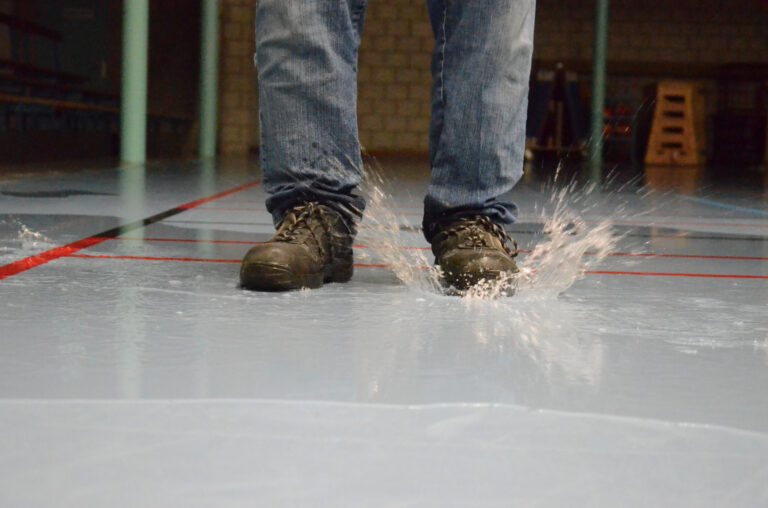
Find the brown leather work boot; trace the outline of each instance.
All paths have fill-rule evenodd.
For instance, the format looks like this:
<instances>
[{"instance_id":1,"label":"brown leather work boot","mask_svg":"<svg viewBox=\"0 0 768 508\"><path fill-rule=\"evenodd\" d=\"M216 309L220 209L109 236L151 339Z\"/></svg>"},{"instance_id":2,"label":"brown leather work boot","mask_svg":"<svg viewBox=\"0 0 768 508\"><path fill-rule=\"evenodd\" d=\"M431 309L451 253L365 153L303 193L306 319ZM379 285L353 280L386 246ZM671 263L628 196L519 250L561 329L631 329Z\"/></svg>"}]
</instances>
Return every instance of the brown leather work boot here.
<instances>
[{"instance_id":1,"label":"brown leather work boot","mask_svg":"<svg viewBox=\"0 0 768 508\"><path fill-rule=\"evenodd\" d=\"M310 202L293 208L287 212L274 236L264 244L253 247L245 256L241 265L240 276L242 288L265 291L281 291L304 288L317 288L328 282L346 282L351 279L353 272L353 258L352 243L354 235L339 213L326 206L314 202Z\"/></svg>"},{"instance_id":2,"label":"brown leather work boot","mask_svg":"<svg viewBox=\"0 0 768 508\"><path fill-rule=\"evenodd\" d=\"M515 273L519 271L514 259L517 255L517 246L513 239L497 224L484 215L458 220L450 224L435 236L432 241L432 250L435 256L435 264L439 266L443 273L443 281L446 286L462 291L466 290L482 281L490 282Z\"/></svg>"}]
</instances>

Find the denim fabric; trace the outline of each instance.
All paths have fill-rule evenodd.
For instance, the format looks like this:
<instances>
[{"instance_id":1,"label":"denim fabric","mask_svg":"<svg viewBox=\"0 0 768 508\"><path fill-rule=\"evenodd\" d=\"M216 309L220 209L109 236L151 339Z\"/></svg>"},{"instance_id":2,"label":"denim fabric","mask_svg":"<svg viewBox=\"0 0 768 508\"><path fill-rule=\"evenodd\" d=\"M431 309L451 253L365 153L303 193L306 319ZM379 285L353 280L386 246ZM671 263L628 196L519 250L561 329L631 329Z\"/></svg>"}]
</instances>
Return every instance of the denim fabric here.
<instances>
[{"instance_id":1,"label":"denim fabric","mask_svg":"<svg viewBox=\"0 0 768 508\"><path fill-rule=\"evenodd\" d=\"M425 203L423 227L429 241L442 225L464 216L487 215L500 224L512 224L518 211L513 203L499 201L499 197L511 189L522 175L528 88L533 41L535 0L426 0L436 41L432 64L433 85L430 137L431 181ZM365 202L352 192L361 181L363 169L357 132L356 107L357 56L367 0L260 0L257 12L257 60L260 88L261 155L265 189L271 196L266 205L278 223L285 210L301 200L314 199L336 208L352 221L361 215Z\"/></svg>"},{"instance_id":2,"label":"denim fabric","mask_svg":"<svg viewBox=\"0 0 768 508\"><path fill-rule=\"evenodd\" d=\"M364 200L352 193L361 181L363 169L356 117L357 77L357 56L364 19L366 0L259 0L256 15L256 62L259 80L261 139L260 153L265 190L271 195L266 205L278 224L287 209L304 200L316 200L335 208L348 218L359 217L365 205Z\"/></svg>"}]
</instances>

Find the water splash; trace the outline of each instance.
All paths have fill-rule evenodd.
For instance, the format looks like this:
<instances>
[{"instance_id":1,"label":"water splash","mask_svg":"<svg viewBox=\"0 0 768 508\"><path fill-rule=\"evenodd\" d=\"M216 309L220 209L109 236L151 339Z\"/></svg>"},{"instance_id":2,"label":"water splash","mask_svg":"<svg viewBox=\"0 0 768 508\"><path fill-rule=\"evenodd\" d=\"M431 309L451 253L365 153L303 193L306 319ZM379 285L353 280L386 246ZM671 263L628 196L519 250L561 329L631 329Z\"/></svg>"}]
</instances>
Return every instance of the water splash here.
<instances>
[{"instance_id":1,"label":"water splash","mask_svg":"<svg viewBox=\"0 0 768 508\"><path fill-rule=\"evenodd\" d=\"M54 247L55 245L53 241L41 233L33 230L13 216L8 219L0 222L0 262L4 262L12 260L19 257L25 257L36 254ZM4 230L8 230L7 235Z\"/></svg>"},{"instance_id":2,"label":"water splash","mask_svg":"<svg viewBox=\"0 0 768 508\"><path fill-rule=\"evenodd\" d=\"M38 248L41 246L46 246L51 245L51 241L46 236L39 232L34 231L25 225L20 223L20 229L18 239L21 243L23 249L26 250L34 248Z\"/></svg>"},{"instance_id":3,"label":"water splash","mask_svg":"<svg viewBox=\"0 0 768 508\"><path fill-rule=\"evenodd\" d=\"M585 272L600 262L614 250L620 237L614 234L609 220L595 223L585 221L581 215L595 205L592 198L596 190L592 185L580 190L574 181L567 185L558 184L556 179L544 189L551 195L548 203L536 212L532 221L543 225L538 241L530 251L525 251L517 261L521 272L490 281L483 281L461 294L468 300L492 300L515 293L517 299L552 299L563 293L584 276ZM440 283L441 275L439 269L432 267L428 249L418 248L416 242L421 240L421 236L404 242L405 233L417 230L398 209L394 197L387 189L392 188L379 167L368 167L362 190L368 202L365 219L360 228L360 240L374 248L359 255L358 259L373 260L388 267L401 283L410 288L435 292L445 292Z\"/></svg>"},{"instance_id":4,"label":"water splash","mask_svg":"<svg viewBox=\"0 0 768 508\"><path fill-rule=\"evenodd\" d=\"M398 208L392 193L388 190L392 186L384 177L380 167L367 167L361 190L367 202L364 220L360 225L358 238L361 243L371 249L364 249L357 255L358 260L367 261L375 260L377 264L384 265L391 270L397 279L407 287L434 292L440 291L439 272L432 267L429 248L423 247L423 240L420 227L413 224Z\"/></svg>"},{"instance_id":5,"label":"water splash","mask_svg":"<svg viewBox=\"0 0 768 508\"><path fill-rule=\"evenodd\" d=\"M568 289L577 281L583 278L586 271L598 264L614 250L620 237L613 233L611 221L607 220L589 225L572 205L577 202L589 200L595 190L593 185L579 191L573 183L558 190L552 190L550 204L553 208L550 215L545 207L541 214L543 225L543 239L537 243L530 254L520 261L520 273L517 279L517 291L520 296L532 296L555 297Z\"/></svg>"}]
</instances>

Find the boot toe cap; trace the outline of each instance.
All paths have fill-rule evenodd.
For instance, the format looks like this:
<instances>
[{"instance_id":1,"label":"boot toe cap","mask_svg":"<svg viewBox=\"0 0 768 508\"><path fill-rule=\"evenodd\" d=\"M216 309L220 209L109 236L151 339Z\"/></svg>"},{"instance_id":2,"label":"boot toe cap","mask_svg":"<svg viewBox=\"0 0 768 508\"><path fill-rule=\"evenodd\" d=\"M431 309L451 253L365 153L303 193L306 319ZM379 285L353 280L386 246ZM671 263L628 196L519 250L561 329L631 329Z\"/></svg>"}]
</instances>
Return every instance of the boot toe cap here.
<instances>
[{"instance_id":1,"label":"boot toe cap","mask_svg":"<svg viewBox=\"0 0 768 508\"><path fill-rule=\"evenodd\" d=\"M267 243L253 248L247 253L243 260L240 271L240 278L241 284L245 289L268 290L278 291L305 287L319 287L322 283L322 265L318 268L301 246L290 244L273 244Z\"/></svg>"},{"instance_id":2,"label":"boot toe cap","mask_svg":"<svg viewBox=\"0 0 768 508\"><path fill-rule=\"evenodd\" d=\"M519 271L513 258L495 251L485 252L481 251L469 252L460 252L453 255L444 257L439 263L447 283L459 289L466 289L477 284L482 281L498 280L505 276L514 274Z\"/></svg>"}]
</instances>

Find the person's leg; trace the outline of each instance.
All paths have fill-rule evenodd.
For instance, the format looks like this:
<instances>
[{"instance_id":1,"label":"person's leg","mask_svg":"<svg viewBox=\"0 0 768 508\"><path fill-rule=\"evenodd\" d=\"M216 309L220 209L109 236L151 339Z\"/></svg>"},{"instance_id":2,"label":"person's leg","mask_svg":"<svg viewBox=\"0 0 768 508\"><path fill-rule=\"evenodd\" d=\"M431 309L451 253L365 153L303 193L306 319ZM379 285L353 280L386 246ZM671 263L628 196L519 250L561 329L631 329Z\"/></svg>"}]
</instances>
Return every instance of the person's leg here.
<instances>
[{"instance_id":1,"label":"person's leg","mask_svg":"<svg viewBox=\"0 0 768 508\"><path fill-rule=\"evenodd\" d=\"M262 170L265 189L270 195L267 204L278 230L270 240L249 250L242 262L240 273L241 286L248 289L277 291L320 286L327 282L347 282L353 275L352 240L365 203L352 192L362 179L362 165L356 118L357 55L367 0L260 0L257 8L256 27L257 44L256 61L259 74Z\"/></svg>"},{"instance_id":2,"label":"person's leg","mask_svg":"<svg viewBox=\"0 0 768 508\"><path fill-rule=\"evenodd\" d=\"M367 0L259 0L256 17L256 63L258 68L261 134L261 158L264 188L270 195L266 205L278 225L287 211L298 204L315 201L339 211L350 224L359 217L364 207L364 200L352 194L362 177L363 164L360 155L356 115L357 77L357 57Z\"/></svg>"},{"instance_id":3,"label":"person's leg","mask_svg":"<svg viewBox=\"0 0 768 508\"><path fill-rule=\"evenodd\" d=\"M463 217L486 216L499 225L511 224L518 213L514 204L497 200L500 196L511 189L521 177L524 155L528 87L532 53L535 10L535 0L427 0L436 42L432 65L433 80L433 112L430 136L430 154L432 177L425 203L424 234L430 242L442 226Z\"/></svg>"}]
</instances>

